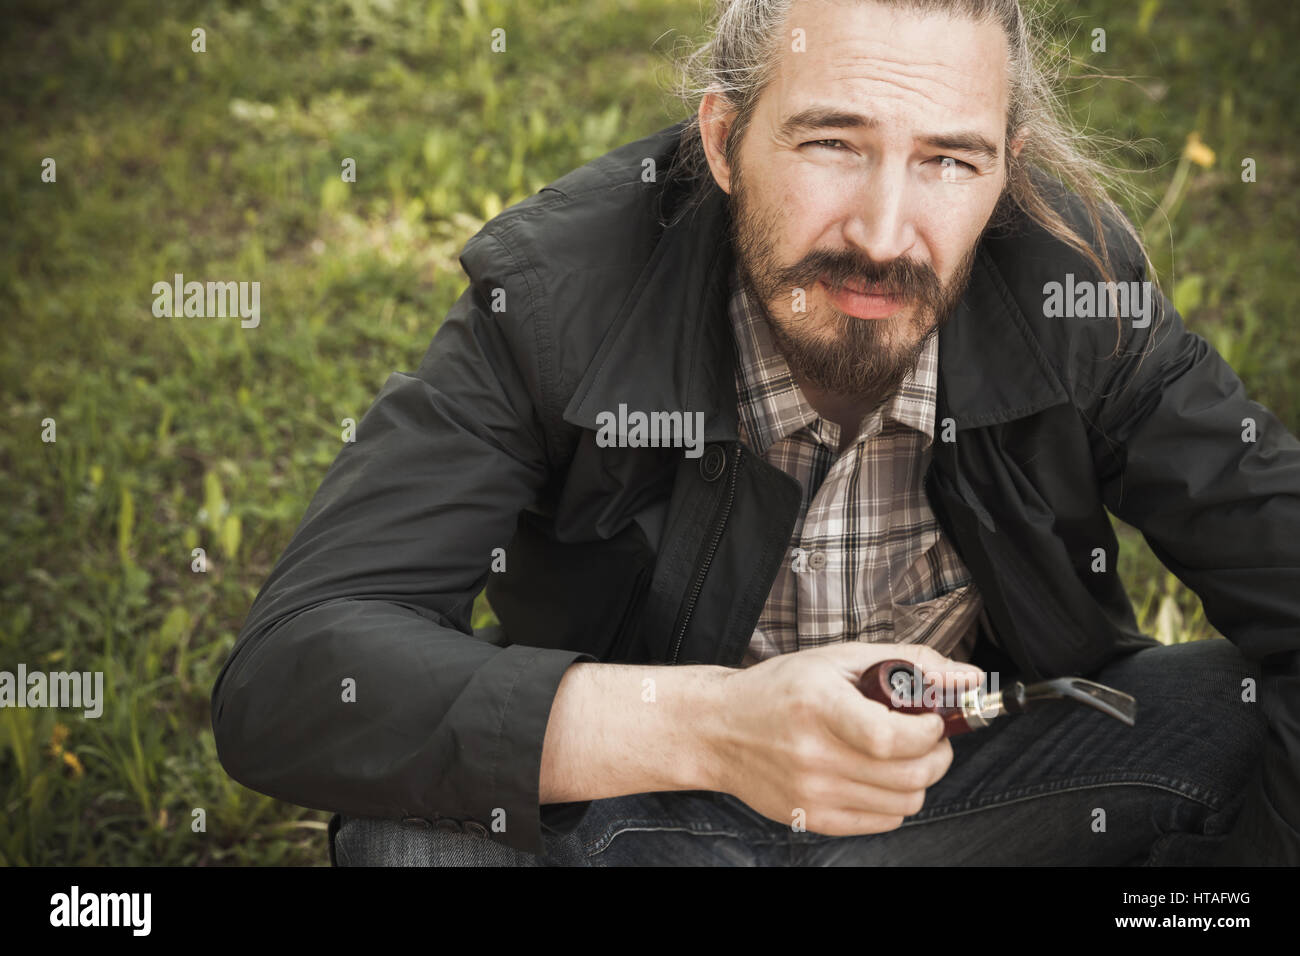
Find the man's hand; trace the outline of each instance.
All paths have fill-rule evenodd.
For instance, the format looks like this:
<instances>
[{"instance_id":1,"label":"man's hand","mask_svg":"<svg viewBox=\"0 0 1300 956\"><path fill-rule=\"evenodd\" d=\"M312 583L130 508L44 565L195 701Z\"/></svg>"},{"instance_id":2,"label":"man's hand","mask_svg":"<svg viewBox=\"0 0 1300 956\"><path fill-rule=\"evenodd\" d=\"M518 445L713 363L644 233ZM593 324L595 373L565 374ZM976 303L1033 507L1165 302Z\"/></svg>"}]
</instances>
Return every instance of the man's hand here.
<instances>
[{"instance_id":1,"label":"man's hand","mask_svg":"<svg viewBox=\"0 0 1300 956\"><path fill-rule=\"evenodd\" d=\"M937 714L901 714L863 696L855 685L862 673L874 663L893 658L909 660L929 679L943 678L935 690L966 690L984 677L981 668L950 660L923 645L851 642L777 656L729 675L723 685L724 734L716 749L716 786L770 819L792 823L799 808L807 831L833 836L875 833L894 829L922 808L926 790L945 774L953 758L951 743L942 736L943 722Z\"/></svg>"}]
</instances>

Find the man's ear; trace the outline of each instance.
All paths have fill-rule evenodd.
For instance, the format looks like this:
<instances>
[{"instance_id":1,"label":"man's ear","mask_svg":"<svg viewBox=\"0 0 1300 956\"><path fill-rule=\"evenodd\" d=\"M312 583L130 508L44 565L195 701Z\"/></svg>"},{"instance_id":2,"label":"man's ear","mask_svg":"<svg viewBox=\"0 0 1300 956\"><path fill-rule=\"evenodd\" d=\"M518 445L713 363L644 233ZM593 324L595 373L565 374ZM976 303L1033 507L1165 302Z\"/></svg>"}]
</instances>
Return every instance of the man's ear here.
<instances>
[{"instance_id":1,"label":"man's ear","mask_svg":"<svg viewBox=\"0 0 1300 956\"><path fill-rule=\"evenodd\" d=\"M715 181L721 189L729 194L731 189L731 171L725 155L726 144L734 119L734 109L730 108L721 94L711 91L702 97L698 113L701 138L709 166Z\"/></svg>"},{"instance_id":2,"label":"man's ear","mask_svg":"<svg viewBox=\"0 0 1300 956\"><path fill-rule=\"evenodd\" d=\"M1008 144L1013 157L1018 158L1026 140L1026 135L1023 126L1013 135Z\"/></svg>"}]
</instances>

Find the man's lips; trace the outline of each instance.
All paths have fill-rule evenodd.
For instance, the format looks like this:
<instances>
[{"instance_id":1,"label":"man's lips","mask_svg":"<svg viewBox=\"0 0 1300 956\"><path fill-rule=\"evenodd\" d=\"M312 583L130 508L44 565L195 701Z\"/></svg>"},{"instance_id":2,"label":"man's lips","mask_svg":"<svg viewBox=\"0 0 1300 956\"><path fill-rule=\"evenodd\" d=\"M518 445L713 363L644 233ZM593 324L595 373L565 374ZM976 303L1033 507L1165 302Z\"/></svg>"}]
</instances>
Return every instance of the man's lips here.
<instances>
[{"instance_id":1,"label":"man's lips","mask_svg":"<svg viewBox=\"0 0 1300 956\"><path fill-rule=\"evenodd\" d=\"M863 287L847 284L837 289L822 277L820 281L833 303L839 310L856 317L866 319L875 319L886 318L894 314L908 302L904 297L894 294L880 294L869 291L869 287Z\"/></svg>"}]
</instances>

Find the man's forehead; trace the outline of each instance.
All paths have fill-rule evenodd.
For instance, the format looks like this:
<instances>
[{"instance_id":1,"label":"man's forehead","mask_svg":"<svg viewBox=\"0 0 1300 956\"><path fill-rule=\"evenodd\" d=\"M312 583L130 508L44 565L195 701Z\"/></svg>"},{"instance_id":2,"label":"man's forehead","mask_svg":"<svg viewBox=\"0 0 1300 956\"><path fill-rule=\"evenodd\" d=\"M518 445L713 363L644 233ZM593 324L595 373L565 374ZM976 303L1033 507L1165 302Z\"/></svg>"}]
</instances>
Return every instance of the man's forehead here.
<instances>
[{"instance_id":1,"label":"man's forehead","mask_svg":"<svg viewBox=\"0 0 1300 956\"><path fill-rule=\"evenodd\" d=\"M918 119L989 124L991 129L1000 129L1006 113L1007 45L997 23L935 13L924 14L874 3L796 3L786 26L787 43L764 105L773 128L813 104L839 103L846 113L859 113L874 121L898 114Z\"/></svg>"}]
</instances>

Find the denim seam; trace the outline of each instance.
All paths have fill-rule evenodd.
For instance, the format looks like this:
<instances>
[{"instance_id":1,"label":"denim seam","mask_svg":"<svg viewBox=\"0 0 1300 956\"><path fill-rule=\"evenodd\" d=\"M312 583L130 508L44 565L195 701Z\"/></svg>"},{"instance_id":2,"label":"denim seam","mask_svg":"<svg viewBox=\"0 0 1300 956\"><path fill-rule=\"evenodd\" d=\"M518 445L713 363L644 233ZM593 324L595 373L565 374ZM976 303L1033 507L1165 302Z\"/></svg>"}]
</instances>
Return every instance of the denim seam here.
<instances>
[{"instance_id":1,"label":"denim seam","mask_svg":"<svg viewBox=\"0 0 1300 956\"><path fill-rule=\"evenodd\" d=\"M1130 774L1122 774L1108 780L1098 776L1072 778L1061 784L1023 788L1006 792L988 802L975 805L970 801L957 804L947 804L935 809L930 816L918 818L927 811L923 810L917 816L903 822L902 827L921 824L1001 807L1059 793L1076 792L1082 790L1121 786L1137 786L1165 790L1184 798L1193 800L1215 811L1221 809L1222 801L1216 803L1199 796L1207 791L1200 787L1170 785L1162 775L1145 775L1147 779L1137 778ZM958 809L947 812L949 807Z\"/></svg>"},{"instance_id":2,"label":"denim seam","mask_svg":"<svg viewBox=\"0 0 1300 956\"><path fill-rule=\"evenodd\" d=\"M627 832L682 832L706 836L721 836L738 840L747 845L762 846L771 846L785 841L758 839L752 839L747 835L732 830L690 826L666 825L654 820L625 820L610 826L600 838L583 845L583 849L589 857L606 850L617 835Z\"/></svg>"}]
</instances>

